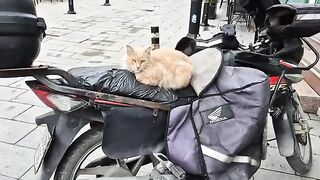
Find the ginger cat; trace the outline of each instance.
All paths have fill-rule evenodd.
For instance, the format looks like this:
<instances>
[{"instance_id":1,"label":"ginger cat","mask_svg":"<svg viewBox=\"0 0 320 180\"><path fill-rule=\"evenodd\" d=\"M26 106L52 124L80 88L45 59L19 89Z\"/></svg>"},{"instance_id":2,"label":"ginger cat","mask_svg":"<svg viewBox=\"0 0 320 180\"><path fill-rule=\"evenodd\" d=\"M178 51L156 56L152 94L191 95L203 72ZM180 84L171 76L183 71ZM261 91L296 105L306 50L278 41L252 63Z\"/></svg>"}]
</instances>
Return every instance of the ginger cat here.
<instances>
[{"instance_id":1,"label":"ginger cat","mask_svg":"<svg viewBox=\"0 0 320 180\"><path fill-rule=\"evenodd\" d=\"M168 49L159 49L151 51L151 47L146 49L136 48L135 49L128 45L127 46L127 59L126 63L127 65L127 69L135 74L137 80L144 84L156 86L167 89L180 89L186 87L189 83L191 79L192 73L192 66L191 59L180 51Z\"/></svg>"}]
</instances>

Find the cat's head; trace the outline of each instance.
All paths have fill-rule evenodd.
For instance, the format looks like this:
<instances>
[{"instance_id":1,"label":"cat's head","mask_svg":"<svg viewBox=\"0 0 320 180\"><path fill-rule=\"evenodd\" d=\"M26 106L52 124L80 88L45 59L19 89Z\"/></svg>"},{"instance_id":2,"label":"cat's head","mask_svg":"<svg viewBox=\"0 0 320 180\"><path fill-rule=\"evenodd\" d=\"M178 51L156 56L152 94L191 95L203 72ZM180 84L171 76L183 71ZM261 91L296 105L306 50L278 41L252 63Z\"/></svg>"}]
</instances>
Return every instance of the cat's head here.
<instances>
[{"instance_id":1,"label":"cat's head","mask_svg":"<svg viewBox=\"0 0 320 180\"><path fill-rule=\"evenodd\" d=\"M135 48L135 49L128 45L127 46L127 62L126 60L127 66L129 71L136 73L138 73L149 67L151 63L150 61L151 47L146 48L148 49Z\"/></svg>"}]
</instances>

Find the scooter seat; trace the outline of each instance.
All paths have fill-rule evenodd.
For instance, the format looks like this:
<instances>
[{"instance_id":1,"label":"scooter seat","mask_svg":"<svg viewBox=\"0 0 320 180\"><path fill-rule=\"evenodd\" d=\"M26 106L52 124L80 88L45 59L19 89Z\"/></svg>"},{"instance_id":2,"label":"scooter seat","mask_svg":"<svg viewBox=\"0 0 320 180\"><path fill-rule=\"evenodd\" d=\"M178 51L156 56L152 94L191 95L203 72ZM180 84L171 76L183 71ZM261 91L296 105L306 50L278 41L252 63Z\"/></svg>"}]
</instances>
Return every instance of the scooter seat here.
<instances>
[{"instance_id":1,"label":"scooter seat","mask_svg":"<svg viewBox=\"0 0 320 180\"><path fill-rule=\"evenodd\" d=\"M76 68L69 70L69 73L75 77L86 89L95 91L123 96L151 101L158 102L166 102L170 103L175 101L183 97L187 97L196 96L194 91L191 86L177 91L168 90L154 86L146 85L141 83L137 81L134 74L126 70L122 69L118 69L111 66L101 66L97 67L84 67Z\"/></svg>"}]
</instances>

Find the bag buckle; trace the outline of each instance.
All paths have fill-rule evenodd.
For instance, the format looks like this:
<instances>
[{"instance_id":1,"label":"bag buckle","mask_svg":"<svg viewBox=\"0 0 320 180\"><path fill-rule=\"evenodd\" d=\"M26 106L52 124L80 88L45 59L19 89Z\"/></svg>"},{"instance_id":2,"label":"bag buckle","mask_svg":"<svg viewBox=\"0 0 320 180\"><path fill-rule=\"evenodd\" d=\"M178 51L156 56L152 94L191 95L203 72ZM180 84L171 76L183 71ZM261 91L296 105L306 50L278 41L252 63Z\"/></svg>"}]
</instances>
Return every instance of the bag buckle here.
<instances>
[{"instance_id":1,"label":"bag buckle","mask_svg":"<svg viewBox=\"0 0 320 180\"><path fill-rule=\"evenodd\" d=\"M171 172L176 178L181 179L181 180L185 178L186 173L180 166L176 165L175 165L170 161L168 160L166 156L160 153L155 153L153 154L155 158Z\"/></svg>"}]
</instances>

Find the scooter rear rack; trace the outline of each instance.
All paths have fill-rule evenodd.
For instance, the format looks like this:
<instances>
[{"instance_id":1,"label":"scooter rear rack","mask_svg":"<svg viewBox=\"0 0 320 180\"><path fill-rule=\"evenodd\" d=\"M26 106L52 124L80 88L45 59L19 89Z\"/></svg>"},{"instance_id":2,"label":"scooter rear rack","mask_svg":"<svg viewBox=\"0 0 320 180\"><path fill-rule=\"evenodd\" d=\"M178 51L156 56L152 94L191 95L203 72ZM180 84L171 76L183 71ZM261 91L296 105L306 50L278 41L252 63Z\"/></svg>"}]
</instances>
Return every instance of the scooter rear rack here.
<instances>
[{"instance_id":1,"label":"scooter rear rack","mask_svg":"<svg viewBox=\"0 0 320 180\"><path fill-rule=\"evenodd\" d=\"M90 100L96 102L100 102L107 101L117 103L122 103L131 106L138 106L167 111L170 109L169 103L163 102L165 103L160 103L138 99L105 93L93 91L85 89L83 85L79 83L77 79L67 72L63 70L58 68L45 65L39 66L34 66L26 68L2 69L0 69L0 78L26 77L31 76L35 78L38 81L52 90L59 93L79 96L86 97ZM61 77L67 82L69 86L61 85L55 83L46 76L50 75L56 75Z\"/></svg>"}]
</instances>

